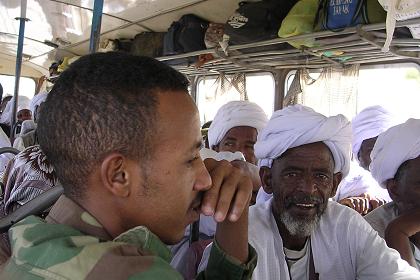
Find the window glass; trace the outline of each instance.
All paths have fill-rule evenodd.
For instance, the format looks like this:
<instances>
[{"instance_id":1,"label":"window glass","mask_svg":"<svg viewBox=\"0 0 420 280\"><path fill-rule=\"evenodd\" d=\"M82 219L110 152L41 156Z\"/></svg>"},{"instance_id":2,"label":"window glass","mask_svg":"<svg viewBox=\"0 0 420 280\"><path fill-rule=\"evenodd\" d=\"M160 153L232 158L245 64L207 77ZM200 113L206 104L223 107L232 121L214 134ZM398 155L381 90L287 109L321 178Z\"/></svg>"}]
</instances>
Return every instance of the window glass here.
<instances>
[{"instance_id":1,"label":"window glass","mask_svg":"<svg viewBox=\"0 0 420 280\"><path fill-rule=\"evenodd\" d=\"M394 65L365 68L360 70L358 91L357 106L356 111L359 112L367 107L375 105L380 105L392 112L403 121L409 118L420 118L420 111L419 107L420 101L420 74L419 67L413 64L401 64L399 65Z\"/></svg>"},{"instance_id":2,"label":"window glass","mask_svg":"<svg viewBox=\"0 0 420 280\"><path fill-rule=\"evenodd\" d=\"M420 112L419 108L420 100L420 71L418 66L414 64L395 64L393 65L367 66L361 66L359 72L357 92L357 101L351 111L353 112L352 117L367 107L377 105L379 105L394 113L400 121L404 121L409 118L420 118ZM290 71L285 83L286 95L295 75L296 71ZM317 79L319 75L319 71L311 71L310 73L312 78ZM313 108L316 110L320 108Z\"/></svg>"},{"instance_id":3,"label":"window glass","mask_svg":"<svg viewBox=\"0 0 420 280\"><path fill-rule=\"evenodd\" d=\"M200 114L200 119L202 124L213 119L219 108L227 102L241 99L240 93L234 87L229 84L224 84L225 88L230 88L221 95L220 85L214 77L209 78L204 78L199 81L197 91L197 102ZM261 106L269 118L274 110L274 104L275 84L273 76L271 73L260 73L258 74L250 74L246 75L246 91L249 101L254 102ZM227 76L228 80L232 78L231 76Z\"/></svg>"},{"instance_id":4,"label":"window glass","mask_svg":"<svg viewBox=\"0 0 420 280\"><path fill-rule=\"evenodd\" d=\"M20 79L19 86L19 95L21 96L25 96L31 99L34 95L35 91L35 82L33 79L25 77L21 77ZM3 90L3 97L14 94L15 80L15 76L4 75L0 75L0 83L2 84Z\"/></svg>"}]
</instances>

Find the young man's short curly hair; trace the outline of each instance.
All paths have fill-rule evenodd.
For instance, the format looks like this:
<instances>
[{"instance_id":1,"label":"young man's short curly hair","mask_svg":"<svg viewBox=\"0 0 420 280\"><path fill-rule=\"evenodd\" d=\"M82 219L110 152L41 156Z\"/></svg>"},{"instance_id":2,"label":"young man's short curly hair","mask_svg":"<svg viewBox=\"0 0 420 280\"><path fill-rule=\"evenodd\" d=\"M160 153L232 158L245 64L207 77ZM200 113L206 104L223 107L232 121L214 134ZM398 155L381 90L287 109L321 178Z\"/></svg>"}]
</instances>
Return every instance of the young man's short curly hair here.
<instances>
[{"instance_id":1,"label":"young man's short curly hair","mask_svg":"<svg viewBox=\"0 0 420 280\"><path fill-rule=\"evenodd\" d=\"M67 195L76 199L81 198L86 181L94 166L98 164L108 155L113 152L118 152L129 158L136 160L145 160L149 159L153 150L153 138L156 131L157 105L157 94L172 91L184 91L187 95L188 81L185 76L168 66L152 58L136 56L120 53L98 53L82 57L72 64L63 72L51 91L41 111L37 131L40 146L47 156L64 188Z\"/></svg>"}]
</instances>

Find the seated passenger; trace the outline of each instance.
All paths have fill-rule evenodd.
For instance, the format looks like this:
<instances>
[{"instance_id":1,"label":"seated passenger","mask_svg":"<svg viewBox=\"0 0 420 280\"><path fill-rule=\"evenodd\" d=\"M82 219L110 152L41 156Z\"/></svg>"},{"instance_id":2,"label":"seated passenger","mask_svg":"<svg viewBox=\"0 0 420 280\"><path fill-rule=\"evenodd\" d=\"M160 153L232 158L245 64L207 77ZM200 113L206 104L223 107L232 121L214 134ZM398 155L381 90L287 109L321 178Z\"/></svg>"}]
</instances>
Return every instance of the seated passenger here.
<instances>
[{"instance_id":1,"label":"seated passenger","mask_svg":"<svg viewBox=\"0 0 420 280\"><path fill-rule=\"evenodd\" d=\"M248 101L231 101L221 107L216 114L208 130L208 141L211 149L220 153L216 156L230 161L236 157L243 158L254 166L254 191L251 200L251 204L255 203L256 194L261 185L261 183L258 175L257 160L254 153L254 146L259 132L266 124L268 120L266 115L262 108L256 104ZM189 251L190 228L188 228L182 241L171 249L174 256L171 265L181 272L185 278L189 279L193 278L196 274L197 267L201 259L202 249L211 241L205 241L212 239L216 231L216 223L213 217L201 215L199 225L201 241L199 241L203 246L196 244L194 248L200 249L198 253ZM192 266L190 255L191 253L197 256L193 260L194 264ZM243 155L233 153L240 151Z\"/></svg>"},{"instance_id":2,"label":"seated passenger","mask_svg":"<svg viewBox=\"0 0 420 280\"><path fill-rule=\"evenodd\" d=\"M297 104L274 113L267 126L259 135L255 148L257 158L261 158L263 186L267 193L273 193L273 198L264 204L258 204L250 208L249 225L249 241L256 248L258 255L258 263L253 275L253 279L399 279L419 279L420 273L400 258L398 252L387 247L385 243L359 214L353 210L329 200L334 194L341 179L349 171L351 125L344 116L325 117L309 108Z\"/></svg>"},{"instance_id":3,"label":"seated passenger","mask_svg":"<svg viewBox=\"0 0 420 280\"><path fill-rule=\"evenodd\" d=\"M200 157L201 137L198 111L187 90L188 82L182 74L154 59L119 53L98 53L80 58L61 74L48 97L38 123L39 142L64 189L64 193L53 207L45 221L32 215L12 226L8 233L12 241L12 256L0 274L1 279L63 278L68 279L181 279L181 275L169 266L170 252L165 245L177 243L183 236L186 226L197 219L201 211L212 216L219 222L215 238L216 243L205 274L199 275L199 279L249 279L256 261L255 251L247 243L248 204L252 188L251 179L228 163L208 160L204 163Z\"/></svg>"},{"instance_id":4,"label":"seated passenger","mask_svg":"<svg viewBox=\"0 0 420 280\"><path fill-rule=\"evenodd\" d=\"M10 153L2 153L4 154L0 154L0 181L2 177L3 178L4 173L7 167L8 163L13 157L14 155ZM9 147L11 147L10 139L9 138L3 130L3 129L0 128L0 148Z\"/></svg>"},{"instance_id":5,"label":"seated passenger","mask_svg":"<svg viewBox=\"0 0 420 280\"><path fill-rule=\"evenodd\" d=\"M7 104L9 103L13 96L9 95L3 98L0 105L0 114L1 112L0 119L0 126L4 132L9 138L10 136L10 125L8 125L5 121L6 118L4 117L3 116L6 110Z\"/></svg>"},{"instance_id":6,"label":"seated passenger","mask_svg":"<svg viewBox=\"0 0 420 280\"><path fill-rule=\"evenodd\" d=\"M2 193L0 204L0 218L10 214L20 207L44 192L54 187L59 185L54 170L48 162L44 153L39 148L39 146L32 146L17 155L10 161L5 173L3 180L3 184L5 188ZM0 265L5 262L11 253L9 240L6 232L1 237L0 256ZM47 209L42 216L46 215L49 209Z\"/></svg>"},{"instance_id":7,"label":"seated passenger","mask_svg":"<svg viewBox=\"0 0 420 280\"><path fill-rule=\"evenodd\" d=\"M10 162L4 176L3 181L5 188L3 197L3 201L0 202L1 208L5 215L7 215L14 211L22 205L31 200L45 191L58 185L59 183L57 179L53 168L48 162L44 153L40 150L39 146L33 146L26 149L14 157Z\"/></svg>"},{"instance_id":8,"label":"seated passenger","mask_svg":"<svg viewBox=\"0 0 420 280\"><path fill-rule=\"evenodd\" d=\"M30 105L30 109L34 118L33 122L35 123L34 129L30 131L24 131L24 125L26 121L22 124L22 130L19 136L15 140L13 144L13 147L21 151L28 147L39 144L38 143L38 142L36 130L36 122L38 121L39 117L39 112L42 104L46 99L48 95L47 93L39 93L32 98Z\"/></svg>"},{"instance_id":9,"label":"seated passenger","mask_svg":"<svg viewBox=\"0 0 420 280\"><path fill-rule=\"evenodd\" d=\"M351 122L352 128L352 146L353 158L356 159L360 167L356 164L351 164L349 175L345 177L339 186L334 200L339 202L352 208L364 215L386 202L392 201L387 192L382 188L378 184L372 177L369 171L370 158L370 154L379 134L385 131L389 128L394 125L394 118L391 113L380 106L372 106L361 111Z\"/></svg>"},{"instance_id":10,"label":"seated passenger","mask_svg":"<svg viewBox=\"0 0 420 280\"><path fill-rule=\"evenodd\" d=\"M258 133L264 128L268 121L267 116L261 107L254 103L247 101L232 101L220 107L209 128L208 135L208 139L210 148L218 152L242 152L247 162L255 165L258 163L254 153L254 145L256 142ZM251 204L255 204L255 200L258 189L256 189L253 194Z\"/></svg>"},{"instance_id":11,"label":"seated passenger","mask_svg":"<svg viewBox=\"0 0 420 280\"><path fill-rule=\"evenodd\" d=\"M407 260L414 267L420 268L420 119L411 119L404 123L391 128L379 136L371 155L372 161L370 166L373 177L385 188L386 188L394 202L387 203L364 217L378 233L382 237L386 239L388 245L398 250L403 258Z\"/></svg>"}]
</instances>

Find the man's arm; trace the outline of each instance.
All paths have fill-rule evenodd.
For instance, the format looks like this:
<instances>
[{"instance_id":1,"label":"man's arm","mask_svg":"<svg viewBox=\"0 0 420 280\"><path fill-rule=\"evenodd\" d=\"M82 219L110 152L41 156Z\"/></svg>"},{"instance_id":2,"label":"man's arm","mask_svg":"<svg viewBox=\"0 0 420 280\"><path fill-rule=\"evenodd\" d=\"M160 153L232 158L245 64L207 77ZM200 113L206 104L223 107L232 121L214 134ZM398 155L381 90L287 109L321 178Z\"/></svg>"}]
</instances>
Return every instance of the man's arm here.
<instances>
[{"instance_id":1,"label":"man's arm","mask_svg":"<svg viewBox=\"0 0 420 280\"><path fill-rule=\"evenodd\" d=\"M385 231L385 240L388 246L397 250L400 254L402 259L406 260L410 265L418 269L411 247L409 238L415 235L420 233L420 208L406 214L402 215L392 221L387 227Z\"/></svg>"},{"instance_id":2,"label":"man's arm","mask_svg":"<svg viewBox=\"0 0 420 280\"><path fill-rule=\"evenodd\" d=\"M410 266L406 261L402 260L398 252L392 249L387 246L384 239L380 237L374 229L360 216L355 216L348 220L348 237L346 237L352 241L349 244L350 248L355 251L356 260L355 258L354 263L357 272L356 277L358 279L372 279L395 280L415 280L420 279L420 272L416 269ZM356 231L358 235L354 235Z\"/></svg>"},{"instance_id":3,"label":"man's arm","mask_svg":"<svg viewBox=\"0 0 420 280\"><path fill-rule=\"evenodd\" d=\"M207 168L212 178L212 188L203 195L202 210L203 214L208 215L212 215L218 223L214 242L211 249L209 261L206 270L198 275L198 279L251 279L253 270L256 265L256 253L254 249L248 245L248 207L251 195L252 187L252 181L249 175L246 167L247 163L238 164L237 167L226 161L216 161L208 158L205 162Z\"/></svg>"},{"instance_id":4,"label":"man's arm","mask_svg":"<svg viewBox=\"0 0 420 280\"><path fill-rule=\"evenodd\" d=\"M218 225L215 238L222 250L242 263L245 263L248 259L248 208L253 186L252 181L246 170L246 163L244 162L243 168L239 167L235 167L230 163L226 161L216 161L209 159L204 162L212 178L212 188L204 194L202 206L202 210L205 215L213 215Z\"/></svg>"}]
</instances>

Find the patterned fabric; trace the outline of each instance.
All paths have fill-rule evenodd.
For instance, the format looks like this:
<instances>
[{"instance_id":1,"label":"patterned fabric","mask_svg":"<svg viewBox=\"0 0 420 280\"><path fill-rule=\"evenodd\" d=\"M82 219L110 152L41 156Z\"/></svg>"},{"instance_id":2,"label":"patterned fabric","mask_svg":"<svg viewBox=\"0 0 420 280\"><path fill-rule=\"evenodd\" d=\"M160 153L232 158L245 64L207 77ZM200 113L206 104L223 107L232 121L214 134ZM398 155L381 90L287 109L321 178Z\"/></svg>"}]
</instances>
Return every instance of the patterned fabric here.
<instances>
[{"instance_id":1,"label":"patterned fabric","mask_svg":"<svg viewBox=\"0 0 420 280\"><path fill-rule=\"evenodd\" d=\"M40 150L39 146L31 146L26 149L14 157L9 164L3 179L3 183L5 187L4 194L4 198L0 205L1 205L5 215L7 215L15 210L15 209L31 200L45 191L59 184L52 166L48 162L44 153Z\"/></svg>"},{"instance_id":2,"label":"patterned fabric","mask_svg":"<svg viewBox=\"0 0 420 280\"><path fill-rule=\"evenodd\" d=\"M155 235L142 225L125 232L113 240L97 220L82 208L63 195L53 207L46 221L33 216L28 217L18 223L9 230L9 235L12 245L12 256L0 274L0 279L19 279L24 280L43 279L182 279L182 276L169 265L170 258L170 251ZM211 253L209 264L205 272L199 275L196 279L250 279L256 263L256 253L250 246L250 261L245 265L238 264L217 247Z\"/></svg>"}]
</instances>

